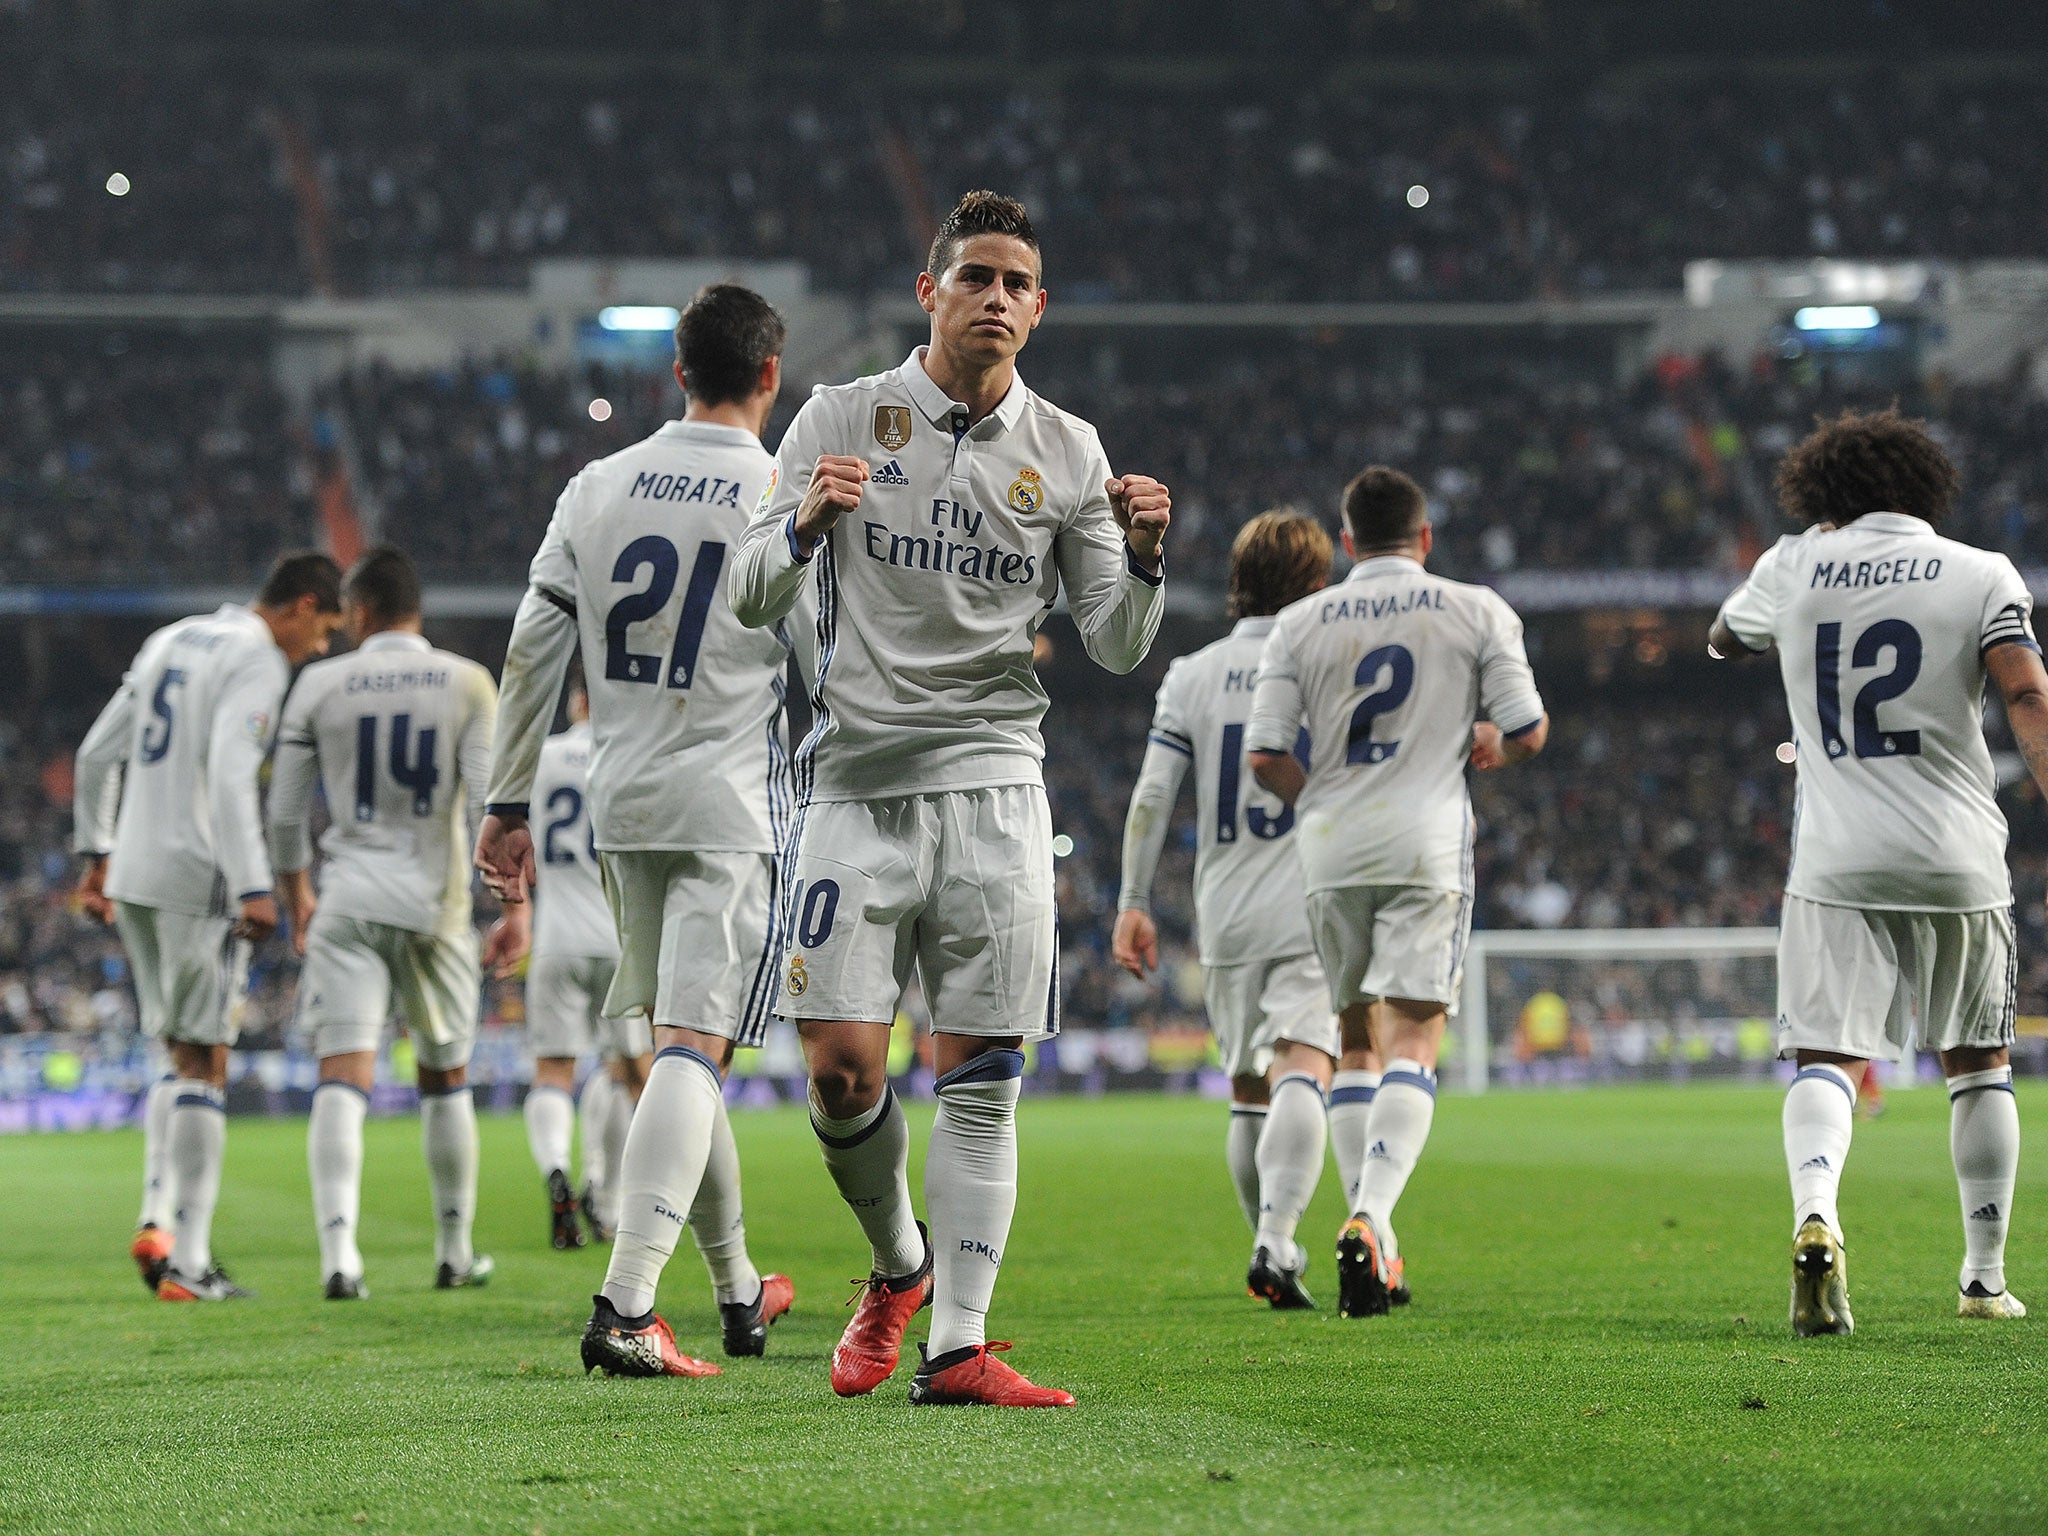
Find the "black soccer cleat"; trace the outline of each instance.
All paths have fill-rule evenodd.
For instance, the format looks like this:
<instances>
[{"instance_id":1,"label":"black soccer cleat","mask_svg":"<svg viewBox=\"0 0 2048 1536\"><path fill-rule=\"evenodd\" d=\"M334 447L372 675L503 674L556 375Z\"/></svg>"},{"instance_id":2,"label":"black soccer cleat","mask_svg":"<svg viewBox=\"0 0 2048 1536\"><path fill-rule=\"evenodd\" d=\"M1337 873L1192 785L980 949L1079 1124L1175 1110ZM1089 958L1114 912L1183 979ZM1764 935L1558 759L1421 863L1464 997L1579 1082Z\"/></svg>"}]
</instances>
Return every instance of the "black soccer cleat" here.
<instances>
[{"instance_id":1,"label":"black soccer cleat","mask_svg":"<svg viewBox=\"0 0 2048 1536\"><path fill-rule=\"evenodd\" d=\"M581 1214L591 1239L601 1243L611 1242L614 1237L614 1229L603 1221L599 1215L596 1190L592 1184L586 1182L579 1199Z\"/></svg>"},{"instance_id":2,"label":"black soccer cleat","mask_svg":"<svg viewBox=\"0 0 2048 1536\"><path fill-rule=\"evenodd\" d=\"M1384 1260L1381 1241L1370 1220L1362 1216L1354 1216L1344 1227L1337 1244L1339 1287L1339 1314L1345 1317L1385 1316L1393 1305L1391 1272Z\"/></svg>"},{"instance_id":3,"label":"black soccer cleat","mask_svg":"<svg viewBox=\"0 0 2048 1536\"><path fill-rule=\"evenodd\" d=\"M1270 1249L1262 1245L1256 1249L1247 1273L1247 1289L1251 1295L1266 1299L1274 1310L1315 1310L1316 1303L1303 1284L1301 1269L1285 1269L1276 1262Z\"/></svg>"},{"instance_id":4,"label":"black soccer cleat","mask_svg":"<svg viewBox=\"0 0 2048 1536\"><path fill-rule=\"evenodd\" d=\"M724 1352L728 1357L758 1357L765 1354L768 1328L794 1304L794 1284L787 1275L771 1274L763 1277L757 1297L752 1302L718 1304Z\"/></svg>"},{"instance_id":5,"label":"black soccer cleat","mask_svg":"<svg viewBox=\"0 0 2048 1536\"><path fill-rule=\"evenodd\" d=\"M336 1301L345 1300L367 1300L370 1294L363 1276L359 1275L351 1277L337 1271L327 1277L324 1287L324 1299Z\"/></svg>"},{"instance_id":6,"label":"black soccer cleat","mask_svg":"<svg viewBox=\"0 0 2048 1536\"><path fill-rule=\"evenodd\" d=\"M669 1325L651 1310L638 1317L626 1317L616 1311L601 1293L593 1298L593 1312L581 1339L581 1360L586 1373L599 1369L609 1376L643 1378L664 1376L705 1377L723 1374L717 1364L687 1355L679 1350Z\"/></svg>"},{"instance_id":7,"label":"black soccer cleat","mask_svg":"<svg viewBox=\"0 0 2048 1536\"><path fill-rule=\"evenodd\" d=\"M494 1271L494 1261L489 1255L476 1254L466 1270L459 1272L450 1264L443 1262L438 1267L434 1283L436 1289L476 1288L487 1285Z\"/></svg>"},{"instance_id":8,"label":"black soccer cleat","mask_svg":"<svg viewBox=\"0 0 2048 1536\"><path fill-rule=\"evenodd\" d=\"M548 1173L547 1188L551 1206L551 1245L560 1252L585 1247L586 1237L580 1224L577 1199L564 1172L558 1169Z\"/></svg>"}]
</instances>

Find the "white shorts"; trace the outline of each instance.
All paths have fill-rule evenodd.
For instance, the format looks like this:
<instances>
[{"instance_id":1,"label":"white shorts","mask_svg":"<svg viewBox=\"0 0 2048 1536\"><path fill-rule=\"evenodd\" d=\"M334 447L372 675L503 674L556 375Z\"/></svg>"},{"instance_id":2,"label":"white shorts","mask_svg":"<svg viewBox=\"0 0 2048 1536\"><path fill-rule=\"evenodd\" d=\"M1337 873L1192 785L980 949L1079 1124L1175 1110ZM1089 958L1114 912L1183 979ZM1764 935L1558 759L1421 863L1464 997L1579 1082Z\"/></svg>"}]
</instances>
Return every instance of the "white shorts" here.
<instances>
[{"instance_id":1,"label":"white shorts","mask_svg":"<svg viewBox=\"0 0 2048 1536\"><path fill-rule=\"evenodd\" d=\"M1270 1067L1277 1043L1283 1040L1309 1046L1334 1058L1340 1054L1339 1023L1330 1006L1328 982L1315 955L1305 954L1204 969L1205 1003L1223 1071L1230 1076L1264 1075Z\"/></svg>"},{"instance_id":2,"label":"white shorts","mask_svg":"<svg viewBox=\"0 0 2048 1536\"><path fill-rule=\"evenodd\" d=\"M481 967L477 941L470 932L438 936L319 909L311 925L298 989L300 1021L313 1032L317 1057L377 1050L394 1003L414 1046L418 1065L441 1072L468 1065L477 1034L481 1000Z\"/></svg>"},{"instance_id":3,"label":"white shorts","mask_svg":"<svg viewBox=\"0 0 2048 1536\"><path fill-rule=\"evenodd\" d=\"M644 1014L615 1019L604 1016L603 1008L618 965L613 958L538 954L529 963L525 986L527 1031L530 1050L536 1058L577 1058L593 1050L606 1059L643 1056L653 1052L651 1029Z\"/></svg>"},{"instance_id":4,"label":"white shorts","mask_svg":"<svg viewBox=\"0 0 2048 1536\"><path fill-rule=\"evenodd\" d=\"M611 1018L638 1017L657 1027L682 1028L730 1039L740 1047L758 1047L765 1032L779 942L776 862L770 854L743 852L600 851L600 872L621 944L620 960L602 1011Z\"/></svg>"},{"instance_id":5,"label":"white shorts","mask_svg":"<svg viewBox=\"0 0 2048 1536\"><path fill-rule=\"evenodd\" d=\"M892 1022L914 964L937 1033L1041 1038L1058 1032L1057 936L1049 803L1037 784L815 805L802 809L791 841L788 935L774 1011L786 1019Z\"/></svg>"},{"instance_id":6,"label":"white shorts","mask_svg":"<svg viewBox=\"0 0 2048 1536\"><path fill-rule=\"evenodd\" d=\"M209 1046L233 1043L239 1033L251 946L232 937L233 918L223 915L199 915L116 900L115 917L136 989L142 1032L151 1039Z\"/></svg>"},{"instance_id":7,"label":"white shorts","mask_svg":"<svg viewBox=\"0 0 2048 1536\"><path fill-rule=\"evenodd\" d=\"M1339 1011L1358 1002L1390 998L1444 1003L1449 1014L1457 1014L1472 916L1472 899L1463 893L1419 886L1391 885L1334 888L1309 894L1307 907L1312 937L1328 981L1331 1006Z\"/></svg>"},{"instance_id":8,"label":"white shorts","mask_svg":"<svg viewBox=\"0 0 2048 1536\"><path fill-rule=\"evenodd\" d=\"M1778 1047L1784 1057L1805 1049L1864 1059L1899 1060L1911 1049L1997 1048L2014 1042L2016 1021L2016 958L2014 920L2010 908L1963 912L1924 912L1832 906L1789 895L1785 898L1778 947Z\"/></svg>"}]
</instances>

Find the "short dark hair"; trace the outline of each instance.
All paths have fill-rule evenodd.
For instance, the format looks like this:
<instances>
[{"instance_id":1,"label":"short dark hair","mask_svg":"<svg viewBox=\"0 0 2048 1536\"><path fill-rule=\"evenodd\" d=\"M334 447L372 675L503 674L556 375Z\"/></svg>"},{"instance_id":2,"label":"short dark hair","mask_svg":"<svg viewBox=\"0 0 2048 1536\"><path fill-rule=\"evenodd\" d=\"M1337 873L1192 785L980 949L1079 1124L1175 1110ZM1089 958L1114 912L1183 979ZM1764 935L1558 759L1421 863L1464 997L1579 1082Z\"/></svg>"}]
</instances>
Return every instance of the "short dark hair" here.
<instances>
[{"instance_id":1,"label":"short dark hair","mask_svg":"<svg viewBox=\"0 0 2048 1536\"><path fill-rule=\"evenodd\" d=\"M1333 552L1332 541L1323 527L1310 517L1289 507L1263 512L1245 523L1236 536L1230 553L1228 611L1231 618L1271 616L1314 591L1327 579Z\"/></svg>"},{"instance_id":2,"label":"short dark hair","mask_svg":"<svg viewBox=\"0 0 2048 1536\"><path fill-rule=\"evenodd\" d=\"M315 598L317 611L324 613L338 613L341 609L342 573L337 563L326 554L315 550L297 550L281 554L271 566L256 595L256 605L269 608L286 607L309 595Z\"/></svg>"},{"instance_id":3,"label":"short dark hair","mask_svg":"<svg viewBox=\"0 0 2048 1536\"><path fill-rule=\"evenodd\" d=\"M939 225L928 254L926 271L938 279L957 258L959 247L971 237L990 233L1015 237L1030 247L1042 273L1042 255L1025 206L1019 200L988 190L973 190L964 195Z\"/></svg>"},{"instance_id":4,"label":"short dark hair","mask_svg":"<svg viewBox=\"0 0 2048 1536\"><path fill-rule=\"evenodd\" d=\"M787 331L781 315L759 294L739 284L721 283L701 287L681 314L674 332L676 354L688 396L707 405L745 400L756 393L764 365L783 351Z\"/></svg>"},{"instance_id":5,"label":"short dark hair","mask_svg":"<svg viewBox=\"0 0 2048 1536\"><path fill-rule=\"evenodd\" d=\"M419 616L422 607L421 586L417 570L408 556L394 545L382 544L365 551L350 568L343 586L344 598L365 608L379 624L391 624Z\"/></svg>"},{"instance_id":6,"label":"short dark hair","mask_svg":"<svg viewBox=\"0 0 2048 1536\"><path fill-rule=\"evenodd\" d=\"M1815 430L1789 451L1776 472L1776 493L1785 513L1805 524L1844 525L1869 512L1890 511L1908 513L1938 525L1951 514L1959 489L1958 470L1921 420L1907 418L1895 406L1866 414L1847 409L1832 420L1817 420Z\"/></svg>"},{"instance_id":7,"label":"short dark hair","mask_svg":"<svg viewBox=\"0 0 2048 1536\"><path fill-rule=\"evenodd\" d=\"M1361 552L1397 548L1414 540L1427 524L1427 499L1418 483L1403 472L1380 464L1363 469L1345 488L1341 512L1356 549Z\"/></svg>"}]
</instances>

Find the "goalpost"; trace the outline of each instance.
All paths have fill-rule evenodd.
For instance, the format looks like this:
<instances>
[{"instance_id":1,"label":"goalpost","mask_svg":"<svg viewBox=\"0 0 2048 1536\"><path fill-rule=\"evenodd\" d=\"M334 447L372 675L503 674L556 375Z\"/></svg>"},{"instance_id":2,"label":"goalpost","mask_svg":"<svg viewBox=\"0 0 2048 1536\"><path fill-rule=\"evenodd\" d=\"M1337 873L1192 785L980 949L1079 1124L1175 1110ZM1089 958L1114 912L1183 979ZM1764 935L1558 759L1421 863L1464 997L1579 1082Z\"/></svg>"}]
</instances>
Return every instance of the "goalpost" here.
<instances>
[{"instance_id":1,"label":"goalpost","mask_svg":"<svg viewBox=\"0 0 2048 1536\"><path fill-rule=\"evenodd\" d=\"M1457 1059L1450 1076L1470 1092L1485 1092L1495 1081L1531 1083L1767 1075L1774 1057L1776 928L1758 928L1475 931L1467 955L1459 1018L1453 1022Z\"/></svg>"}]
</instances>

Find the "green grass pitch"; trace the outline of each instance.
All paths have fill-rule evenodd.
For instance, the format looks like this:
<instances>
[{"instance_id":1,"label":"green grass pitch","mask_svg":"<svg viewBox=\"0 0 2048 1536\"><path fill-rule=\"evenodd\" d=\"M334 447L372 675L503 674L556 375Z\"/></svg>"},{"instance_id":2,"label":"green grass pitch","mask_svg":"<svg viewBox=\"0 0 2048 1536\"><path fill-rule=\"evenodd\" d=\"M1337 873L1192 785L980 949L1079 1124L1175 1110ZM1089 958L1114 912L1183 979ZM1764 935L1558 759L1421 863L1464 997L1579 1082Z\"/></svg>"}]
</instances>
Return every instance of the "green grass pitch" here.
<instances>
[{"instance_id":1,"label":"green grass pitch","mask_svg":"<svg viewBox=\"0 0 2048 1536\"><path fill-rule=\"evenodd\" d=\"M1026 1373L1080 1394L1068 1412L909 1409L906 1369L867 1401L834 1400L825 1368L863 1252L797 1111L738 1115L756 1260L794 1273L799 1299L761 1361L734 1362L717 1381L610 1381L581 1375L575 1346L604 1258L549 1252L541 1196L516 1117L486 1118L479 1238L500 1264L487 1292L433 1293L425 1178L414 1120L371 1122L363 1236L374 1299L355 1306L318 1300L301 1122L234 1121L217 1248L260 1299L233 1307L167 1307L146 1298L125 1255L140 1149L133 1133L0 1141L0 1532L1173 1532L2011 1532L2048 1530L2048 1118L2022 1084L2029 1145L2008 1274L2044 1315L2014 1325L1962 1324L1952 1316L1959 1230L1940 1091L1897 1092L1884 1119L1858 1127L1845 1187L1856 1337L1795 1342L1785 1325L1788 1230L1775 1093L1750 1088L1642 1089L1446 1098L1400 1219L1417 1304L1384 1320L1337 1318L1329 1247L1339 1216L1332 1170L1305 1227L1321 1313L1276 1315L1241 1291L1247 1240L1222 1170L1220 1105L1150 1097L1025 1103L1022 1198L993 1323ZM716 1330L701 1266L686 1238L662 1301L685 1349L716 1354Z\"/></svg>"}]
</instances>

